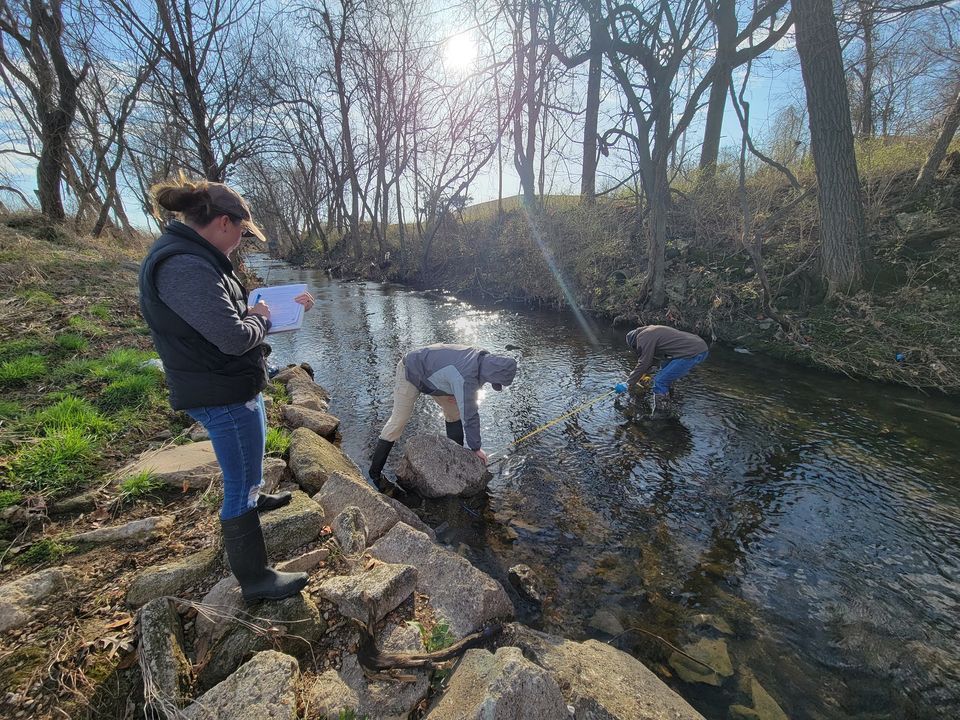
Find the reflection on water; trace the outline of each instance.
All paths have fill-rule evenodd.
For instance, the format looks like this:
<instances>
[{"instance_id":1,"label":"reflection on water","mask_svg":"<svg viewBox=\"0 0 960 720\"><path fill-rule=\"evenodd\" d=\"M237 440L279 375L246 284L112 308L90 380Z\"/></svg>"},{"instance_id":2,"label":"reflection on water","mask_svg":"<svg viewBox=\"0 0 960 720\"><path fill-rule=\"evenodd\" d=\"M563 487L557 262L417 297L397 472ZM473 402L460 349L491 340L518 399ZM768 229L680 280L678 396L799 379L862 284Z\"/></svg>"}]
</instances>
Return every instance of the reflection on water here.
<instances>
[{"instance_id":1,"label":"reflection on water","mask_svg":"<svg viewBox=\"0 0 960 720\"><path fill-rule=\"evenodd\" d=\"M619 627L627 631L612 641L661 674L708 718L728 718L728 705L743 700L736 687L751 673L793 718L960 718L960 405L887 387L832 378L717 349L682 385L679 423L632 423L627 409L608 399L521 445L500 465L485 497L425 504L417 508L451 545L506 584L507 568L521 561L535 570L552 599L541 610L514 596L520 618L542 629L573 637L609 638ZM571 318L560 314L480 309L454 299L371 283L339 283L256 256L249 263L269 283L308 282L319 301L299 332L271 338L278 362L309 361L333 396L332 411L342 419L344 450L363 467L389 414L395 361L408 349L434 342L463 342L502 352L509 343L522 349L515 385L480 401L484 448L493 452L623 379L634 362L619 332L597 329L595 346ZM704 638L723 639L736 673L719 687L682 682L670 666L668 649L636 626L683 646ZM435 403L421 402L406 434L443 431L442 415ZM403 439L391 457L394 465L403 452Z\"/></svg>"}]
</instances>

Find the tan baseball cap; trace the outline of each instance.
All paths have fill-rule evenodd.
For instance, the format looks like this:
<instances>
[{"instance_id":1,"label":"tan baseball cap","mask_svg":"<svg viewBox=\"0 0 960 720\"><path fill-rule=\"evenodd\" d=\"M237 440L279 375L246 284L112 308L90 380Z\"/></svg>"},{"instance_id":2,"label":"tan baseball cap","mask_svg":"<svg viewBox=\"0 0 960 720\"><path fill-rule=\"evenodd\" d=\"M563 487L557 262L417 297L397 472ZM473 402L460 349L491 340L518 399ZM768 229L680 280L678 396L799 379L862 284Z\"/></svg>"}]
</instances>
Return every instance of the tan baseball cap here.
<instances>
[{"instance_id":1,"label":"tan baseball cap","mask_svg":"<svg viewBox=\"0 0 960 720\"><path fill-rule=\"evenodd\" d=\"M266 244L266 236L253 220L248 203L236 192L223 183L210 182L207 187L214 209L242 222L244 228L243 237L255 237Z\"/></svg>"}]
</instances>

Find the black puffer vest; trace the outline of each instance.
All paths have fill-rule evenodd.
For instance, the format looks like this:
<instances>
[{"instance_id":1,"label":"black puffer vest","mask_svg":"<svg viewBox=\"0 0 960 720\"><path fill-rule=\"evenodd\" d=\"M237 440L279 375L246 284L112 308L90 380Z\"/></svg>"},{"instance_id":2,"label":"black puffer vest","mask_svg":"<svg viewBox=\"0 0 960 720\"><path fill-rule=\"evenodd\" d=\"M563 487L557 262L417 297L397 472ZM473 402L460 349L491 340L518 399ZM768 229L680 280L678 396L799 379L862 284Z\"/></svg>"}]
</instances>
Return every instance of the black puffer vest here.
<instances>
[{"instance_id":1,"label":"black puffer vest","mask_svg":"<svg viewBox=\"0 0 960 720\"><path fill-rule=\"evenodd\" d=\"M218 406L248 401L256 396L269 382L264 358L266 345L261 344L239 356L231 356L222 352L161 301L155 282L155 272L160 263L176 254L190 254L204 259L217 269L240 316L246 314L248 293L236 275L229 259L188 226L176 221L169 224L153 245L141 266L139 280L141 312L149 327L157 351L163 363L172 407L178 410L203 406Z\"/></svg>"}]
</instances>

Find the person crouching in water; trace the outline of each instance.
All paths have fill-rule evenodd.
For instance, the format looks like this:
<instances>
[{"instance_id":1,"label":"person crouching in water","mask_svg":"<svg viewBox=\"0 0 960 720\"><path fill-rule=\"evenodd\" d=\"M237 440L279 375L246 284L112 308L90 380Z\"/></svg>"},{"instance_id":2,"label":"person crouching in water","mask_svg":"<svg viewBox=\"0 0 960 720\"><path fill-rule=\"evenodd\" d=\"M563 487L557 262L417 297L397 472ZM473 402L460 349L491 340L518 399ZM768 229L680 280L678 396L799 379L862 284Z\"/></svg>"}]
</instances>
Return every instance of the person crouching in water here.
<instances>
[{"instance_id":1,"label":"person crouching in water","mask_svg":"<svg viewBox=\"0 0 960 720\"><path fill-rule=\"evenodd\" d=\"M704 361L708 355L708 347L704 340L698 336L666 326L656 325L649 325L634 329L626 335L626 342L639 356L636 367L628 378L624 390L635 385L647 372L657 359L666 359L653 379L654 401L653 417L667 417L670 413L669 394L673 383L686 375L697 365Z\"/></svg>"},{"instance_id":2,"label":"person crouching in water","mask_svg":"<svg viewBox=\"0 0 960 720\"><path fill-rule=\"evenodd\" d=\"M394 400L392 413L381 433L369 469L369 478L382 488L381 474L389 453L412 415L417 398L422 393L431 395L441 408L445 419L447 437L462 445L466 438L466 444L486 465L486 455L481 448L480 421L476 395L483 384L489 382L496 392L514 381L517 370L516 360L510 357L492 354L485 350L469 346L448 344L434 344L407 353L397 364L394 388Z\"/></svg>"},{"instance_id":3,"label":"person crouching in water","mask_svg":"<svg viewBox=\"0 0 960 720\"><path fill-rule=\"evenodd\" d=\"M262 300L249 308L247 294L228 257L246 235L265 241L244 199L227 185L202 180L190 181L183 178L153 185L150 192L159 218L159 208L174 212L179 219L168 224L143 261L139 275L140 307L165 370L172 408L183 411L206 428L223 475L224 498L219 517L229 564L247 602L288 597L299 593L308 582L306 573L279 572L269 567L259 513L290 503L290 492L271 495L260 493L266 432L266 416L261 392L268 383L265 336L270 327L270 309ZM294 299L308 311L315 302L308 292Z\"/></svg>"}]
</instances>

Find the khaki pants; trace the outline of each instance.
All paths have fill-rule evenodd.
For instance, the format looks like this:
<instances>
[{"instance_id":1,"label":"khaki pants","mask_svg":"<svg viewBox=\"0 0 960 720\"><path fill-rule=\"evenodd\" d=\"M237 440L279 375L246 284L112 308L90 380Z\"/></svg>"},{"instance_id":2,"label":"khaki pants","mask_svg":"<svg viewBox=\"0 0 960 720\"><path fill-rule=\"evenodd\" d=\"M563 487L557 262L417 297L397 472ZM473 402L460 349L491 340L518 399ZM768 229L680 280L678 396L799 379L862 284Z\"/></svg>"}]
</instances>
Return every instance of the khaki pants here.
<instances>
[{"instance_id":1,"label":"khaki pants","mask_svg":"<svg viewBox=\"0 0 960 720\"><path fill-rule=\"evenodd\" d=\"M397 365L395 378L393 408L390 416L380 435L380 439L393 442L398 440L411 417L420 391L406 379L402 358ZM431 396L441 408L446 422L454 422L460 419L460 413L454 396Z\"/></svg>"}]
</instances>

